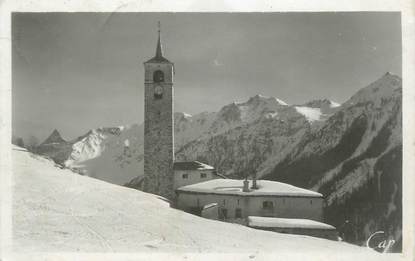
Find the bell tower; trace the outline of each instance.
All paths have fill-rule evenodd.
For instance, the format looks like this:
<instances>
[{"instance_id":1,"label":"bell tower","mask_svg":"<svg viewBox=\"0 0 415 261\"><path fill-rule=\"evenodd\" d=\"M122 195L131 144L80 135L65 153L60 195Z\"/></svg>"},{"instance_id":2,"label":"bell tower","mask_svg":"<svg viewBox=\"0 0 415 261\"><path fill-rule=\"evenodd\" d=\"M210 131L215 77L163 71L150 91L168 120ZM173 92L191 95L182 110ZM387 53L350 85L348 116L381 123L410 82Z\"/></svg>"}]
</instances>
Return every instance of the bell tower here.
<instances>
[{"instance_id":1,"label":"bell tower","mask_svg":"<svg viewBox=\"0 0 415 261\"><path fill-rule=\"evenodd\" d=\"M174 198L173 183L173 163L174 159L173 122L173 84L174 64L163 57L163 51L161 42L160 27L160 21L158 27L158 38L155 56L144 63L145 73L145 110L144 133L144 173L145 177L143 190L147 192L159 195L167 198L171 200Z\"/></svg>"}]
</instances>

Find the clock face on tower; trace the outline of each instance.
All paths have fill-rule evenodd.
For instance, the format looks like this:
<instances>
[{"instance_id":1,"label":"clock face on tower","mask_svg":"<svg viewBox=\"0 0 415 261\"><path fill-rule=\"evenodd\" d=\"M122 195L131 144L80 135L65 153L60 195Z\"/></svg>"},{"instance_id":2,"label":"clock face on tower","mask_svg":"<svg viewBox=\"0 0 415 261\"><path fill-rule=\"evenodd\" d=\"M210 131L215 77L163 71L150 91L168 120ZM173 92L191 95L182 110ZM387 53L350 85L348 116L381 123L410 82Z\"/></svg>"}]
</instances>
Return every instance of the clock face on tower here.
<instances>
[{"instance_id":1,"label":"clock face on tower","mask_svg":"<svg viewBox=\"0 0 415 261\"><path fill-rule=\"evenodd\" d=\"M157 99L161 99L163 94L163 87L159 85L157 85L156 87L155 85L154 96Z\"/></svg>"}]
</instances>

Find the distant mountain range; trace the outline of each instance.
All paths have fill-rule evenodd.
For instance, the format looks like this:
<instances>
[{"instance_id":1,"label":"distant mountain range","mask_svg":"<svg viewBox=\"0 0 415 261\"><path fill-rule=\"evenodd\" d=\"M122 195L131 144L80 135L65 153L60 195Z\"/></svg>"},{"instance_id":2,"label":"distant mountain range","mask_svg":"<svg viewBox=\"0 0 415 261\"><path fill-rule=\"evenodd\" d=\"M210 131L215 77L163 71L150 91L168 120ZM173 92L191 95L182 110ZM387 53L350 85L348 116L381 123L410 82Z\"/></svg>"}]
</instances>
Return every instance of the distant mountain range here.
<instances>
[{"instance_id":1,"label":"distant mountain range","mask_svg":"<svg viewBox=\"0 0 415 261\"><path fill-rule=\"evenodd\" d=\"M257 95L245 102L228 104L216 112L204 112L193 116L185 113L175 113L175 142L176 160L198 160L214 166L224 175L239 178L254 175L264 179L276 180L319 191L325 195L327 205L325 213L327 222L336 226L348 241L356 243L363 243L372 232L382 230L397 241L395 251L401 248L402 217L402 82L400 77L387 73L373 83L359 91L342 105L326 99L315 100L299 105L290 105L276 98ZM72 141L64 141L56 130L41 145L36 148L36 152L51 157L54 161L79 173L117 184L125 184L130 187L135 187L135 183L143 173L143 124L129 126L95 129Z\"/></svg>"}]
</instances>

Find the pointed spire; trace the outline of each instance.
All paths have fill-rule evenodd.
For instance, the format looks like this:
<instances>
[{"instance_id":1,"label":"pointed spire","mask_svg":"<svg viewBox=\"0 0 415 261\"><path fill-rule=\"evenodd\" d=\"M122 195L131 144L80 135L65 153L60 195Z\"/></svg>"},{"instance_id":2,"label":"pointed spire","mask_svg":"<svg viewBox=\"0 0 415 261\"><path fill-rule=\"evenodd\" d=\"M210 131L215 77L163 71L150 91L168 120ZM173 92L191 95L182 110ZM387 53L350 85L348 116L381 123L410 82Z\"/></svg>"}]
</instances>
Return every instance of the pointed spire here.
<instances>
[{"instance_id":1,"label":"pointed spire","mask_svg":"<svg viewBox=\"0 0 415 261\"><path fill-rule=\"evenodd\" d=\"M163 56L161 41L161 35L160 37L161 31L161 25L159 20L158 22L158 38L156 52L156 56L154 57L158 58L162 58Z\"/></svg>"},{"instance_id":2,"label":"pointed spire","mask_svg":"<svg viewBox=\"0 0 415 261\"><path fill-rule=\"evenodd\" d=\"M157 42L156 53L154 57L144 63L168 63L172 64L170 61L163 57L163 51L161 41L161 26L159 21L158 24L158 40Z\"/></svg>"}]
</instances>

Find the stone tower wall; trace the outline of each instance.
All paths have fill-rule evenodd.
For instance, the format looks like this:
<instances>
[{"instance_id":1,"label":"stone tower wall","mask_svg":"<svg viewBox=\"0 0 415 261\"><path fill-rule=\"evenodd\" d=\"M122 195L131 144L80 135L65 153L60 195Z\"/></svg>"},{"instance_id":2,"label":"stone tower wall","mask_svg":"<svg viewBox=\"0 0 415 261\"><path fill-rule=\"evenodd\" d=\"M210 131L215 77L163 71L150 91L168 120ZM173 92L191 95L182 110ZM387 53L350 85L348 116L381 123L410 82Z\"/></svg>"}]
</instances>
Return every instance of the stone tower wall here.
<instances>
[{"instance_id":1,"label":"stone tower wall","mask_svg":"<svg viewBox=\"0 0 415 261\"><path fill-rule=\"evenodd\" d=\"M144 133L145 137L144 142L144 171L145 175L144 186L144 191L162 196L172 200L174 199L173 182L174 143L173 136L173 64L145 64L145 114ZM156 70L160 70L164 72L164 82L155 84L153 81L153 74ZM163 95L161 99L154 98L154 91L157 84L163 86Z\"/></svg>"}]
</instances>

